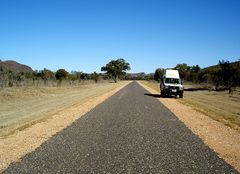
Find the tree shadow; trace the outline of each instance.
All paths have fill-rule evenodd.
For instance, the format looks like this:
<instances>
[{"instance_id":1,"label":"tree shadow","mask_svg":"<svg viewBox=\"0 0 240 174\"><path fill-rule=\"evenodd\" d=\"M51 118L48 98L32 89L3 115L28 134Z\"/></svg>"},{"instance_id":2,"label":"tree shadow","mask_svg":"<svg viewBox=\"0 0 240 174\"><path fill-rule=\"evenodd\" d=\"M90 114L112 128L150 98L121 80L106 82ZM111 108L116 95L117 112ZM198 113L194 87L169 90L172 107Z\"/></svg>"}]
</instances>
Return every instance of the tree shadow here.
<instances>
[{"instance_id":1,"label":"tree shadow","mask_svg":"<svg viewBox=\"0 0 240 174\"><path fill-rule=\"evenodd\" d=\"M191 88L183 89L186 91L202 91L211 90L208 88L204 88L201 87L197 88Z\"/></svg>"},{"instance_id":2,"label":"tree shadow","mask_svg":"<svg viewBox=\"0 0 240 174\"><path fill-rule=\"evenodd\" d=\"M159 94L153 94L145 93L144 95L153 97L157 98L161 98L163 97Z\"/></svg>"},{"instance_id":3,"label":"tree shadow","mask_svg":"<svg viewBox=\"0 0 240 174\"><path fill-rule=\"evenodd\" d=\"M164 96L160 95L162 94L152 94L146 93L143 95L150 96L156 98L176 98L178 97L172 95Z\"/></svg>"}]
</instances>

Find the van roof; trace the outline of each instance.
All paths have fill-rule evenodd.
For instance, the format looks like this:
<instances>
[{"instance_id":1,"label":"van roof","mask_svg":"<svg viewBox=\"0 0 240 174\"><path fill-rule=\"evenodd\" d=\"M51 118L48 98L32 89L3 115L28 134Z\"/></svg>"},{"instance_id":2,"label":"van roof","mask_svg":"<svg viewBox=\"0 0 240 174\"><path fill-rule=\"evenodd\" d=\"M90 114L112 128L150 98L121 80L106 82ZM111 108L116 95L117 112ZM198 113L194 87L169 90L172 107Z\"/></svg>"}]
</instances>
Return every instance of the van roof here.
<instances>
[{"instance_id":1,"label":"van roof","mask_svg":"<svg viewBox=\"0 0 240 174\"><path fill-rule=\"evenodd\" d=\"M179 80L180 76L179 78L179 74L178 70L174 70L168 69L164 72L166 73L164 74L166 78L178 78Z\"/></svg>"}]
</instances>

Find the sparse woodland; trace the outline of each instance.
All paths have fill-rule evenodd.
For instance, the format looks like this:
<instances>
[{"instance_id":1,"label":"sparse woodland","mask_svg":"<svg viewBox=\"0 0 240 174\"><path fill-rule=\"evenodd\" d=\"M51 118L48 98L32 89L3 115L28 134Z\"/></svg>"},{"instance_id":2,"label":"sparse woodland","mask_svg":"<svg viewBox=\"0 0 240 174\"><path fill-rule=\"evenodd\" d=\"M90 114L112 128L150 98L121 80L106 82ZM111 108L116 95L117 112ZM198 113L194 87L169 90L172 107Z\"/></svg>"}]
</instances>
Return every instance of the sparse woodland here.
<instances>
[{"instance_id":1,"label":"sparse woodland","mask_svg":"<svg viewBox=\"0 0 240 174\"><path fill-rule=\"evenodd\" d=\"M4 69L0 67L0 88L12 87L39 86L51 86L72 85L79 85L85 83L96 83L100 81L108 80L112 77L111 76L104 74L99 74L95 72L93 73L86 73L75 71L73 71L70 73L63 69L60 69L55 72L52 71L47 69L42 70L38 71L28 72L15 72L10 70Z\"/></svg>"},{"instance_id":2,"label":"sparse woodland","mask_svg":"<svg viewBox=\"0 0 240 174\"><path fill-rule=\"evenodd\" d=\"M79 85L85 83L97 83L100 81L108 80L112 80L112 79L116 82L118 78L122 80L154 80L159 81L164 72L162 68L157 68L154 73L147 74L143 72L134 74L124 72L130 69L129 63L128 63L123 59L118 59L110 62L103 67L102 66L102 71L107 71L107 73L86 73L78 71L67 72L65 69L60 69L55 72L45 68L45 69L38 71L32 71L28 66L28 69L24 69L21 71L16 71L12 70L0 65L0 88L12 87L39 86L46 86ZM240 86L240 61L235 62L231 63L228 61L221 60L217 65L201 69L199 65L190 66L185 63L178 64L173 68L179 70L180 76L183 81L197 84L201 84L207 88L214 88L214 90L219 90L228 89L230 94L235 87ZM124 70L117 71L116 68L123 67ZM114 69L112 65L119 64L123 66L118 66L117 65Z\"/></svg>"},{"instance_id":3,"label":"sparse woodland","mask_svg":"<svg viewBox=\"0 0 240 174\"><path fill-rule=\"evenodd\" d=\"M228 61L221 60L223 61L219 61L218 65L212 66L205 68L201 69L199 65L189 66L185 63L176 65L175 69L179 70L180 75L181 79L185 82L189 82L197 84L202 84L204 87L209 88L214 88L215 91L222 90L228 89L230 94L237 86L240 86L240 61L235 62L231 63ZM159 81L161 77L163 74L163 69L159 68L155 70L154 79L154 80Z\"/></svg>"},{"instance_id":4,"label":"sparse woodland","mask_svg":"<svg viewBox=\"0 0 240 174\"><path fill-rule=\"evenodd\" d=\"M8 61L2 62L0 59L0 88L14 87L14 86L18 87L31 86L52 86L73 85L77 85L85 83L97 83L100 81L113 80L116 84L118 80L125 79L127 69L130 70L130 64L123 59L119 58L120 59L112 60L107 64L101 68L101 71L105 71L107 73L99 73L95 72L91 73L85 73L78 71L67 72L65 69L59 69L55 72L45 68L39 71L34 71L29 67L25 65L20 64L14 61Z\"/></svg>"}]
</instances>

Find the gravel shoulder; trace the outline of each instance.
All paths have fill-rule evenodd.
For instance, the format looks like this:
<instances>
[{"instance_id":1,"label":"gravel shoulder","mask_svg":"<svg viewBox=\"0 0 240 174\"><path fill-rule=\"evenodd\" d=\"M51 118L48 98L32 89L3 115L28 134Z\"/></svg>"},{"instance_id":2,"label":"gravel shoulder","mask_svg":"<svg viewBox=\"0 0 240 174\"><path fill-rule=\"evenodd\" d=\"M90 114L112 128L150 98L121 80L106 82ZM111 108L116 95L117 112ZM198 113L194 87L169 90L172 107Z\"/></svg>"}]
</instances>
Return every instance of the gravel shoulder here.
<instances>
[{"instance_id":1,"label":"gravel shoulder","mask_svg":"<svg viewBox=\"0 0 240 174\"><path fill-rule=\"evenodd\" d=\"M152 94L156 94L156 96L162 104L163 104L170 110L189 128L193 131L193 133L200 137L204 142L207 145L212 149L222 158L227 162L233 166L240 172L240 133L237 131L219 122L212 119L206 115L202 113L197 111L191 107L179 102L177 99L171 98L160 98L159 92L146 85L145 83L140 82L138 83L142 86Z\"/></svg>"},{"instance_id":2,"label":"gravel shoulder","mask_svg":"<svg viewBox=\"0 0 240 174\"><path fill-rule=\"evenodd\" d=\"M90 85L78 91L78 95L75 91L72 93L76 95L68 96L67 100L68 104L64 107L57 106L59 107L53 109L52 105L49 106L48 109L52 108L53 111L47 113L47 117L43 120L38 120L38 122L34 124L29 126L23 130L16 131L10 136L5 137L0 139L0 173L11 163L20 160L21 157L28 153L32 152L44 142L55 134L68 126L76 120L112 95L121 89L130 82L120 82L117 84L105 84L99 87ZM28 112L35 112L30 107ZM60 97L59 101L64 98ZM74 98L70 97L74 96Z\"/></svg>"}]
</instances>

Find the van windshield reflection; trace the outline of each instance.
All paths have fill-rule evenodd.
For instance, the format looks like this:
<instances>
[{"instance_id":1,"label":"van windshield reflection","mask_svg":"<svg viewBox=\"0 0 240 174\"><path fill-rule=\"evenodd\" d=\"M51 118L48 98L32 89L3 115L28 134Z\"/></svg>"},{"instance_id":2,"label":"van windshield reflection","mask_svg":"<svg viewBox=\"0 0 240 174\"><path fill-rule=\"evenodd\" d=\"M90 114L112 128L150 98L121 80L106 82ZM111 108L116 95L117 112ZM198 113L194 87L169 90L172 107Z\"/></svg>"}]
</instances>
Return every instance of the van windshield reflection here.
<instances>
[{"instance_id":1,"label":"van windshield reflection","mask_svg":"<svg viewBox=\"0 0 240 174\"><path fill-rule=\"evenodd\" d=\"M165 81L165 83L176 84L180 84L180 83L179 79L173 78L166 78Z\"/></svg>"}]
</instances>

